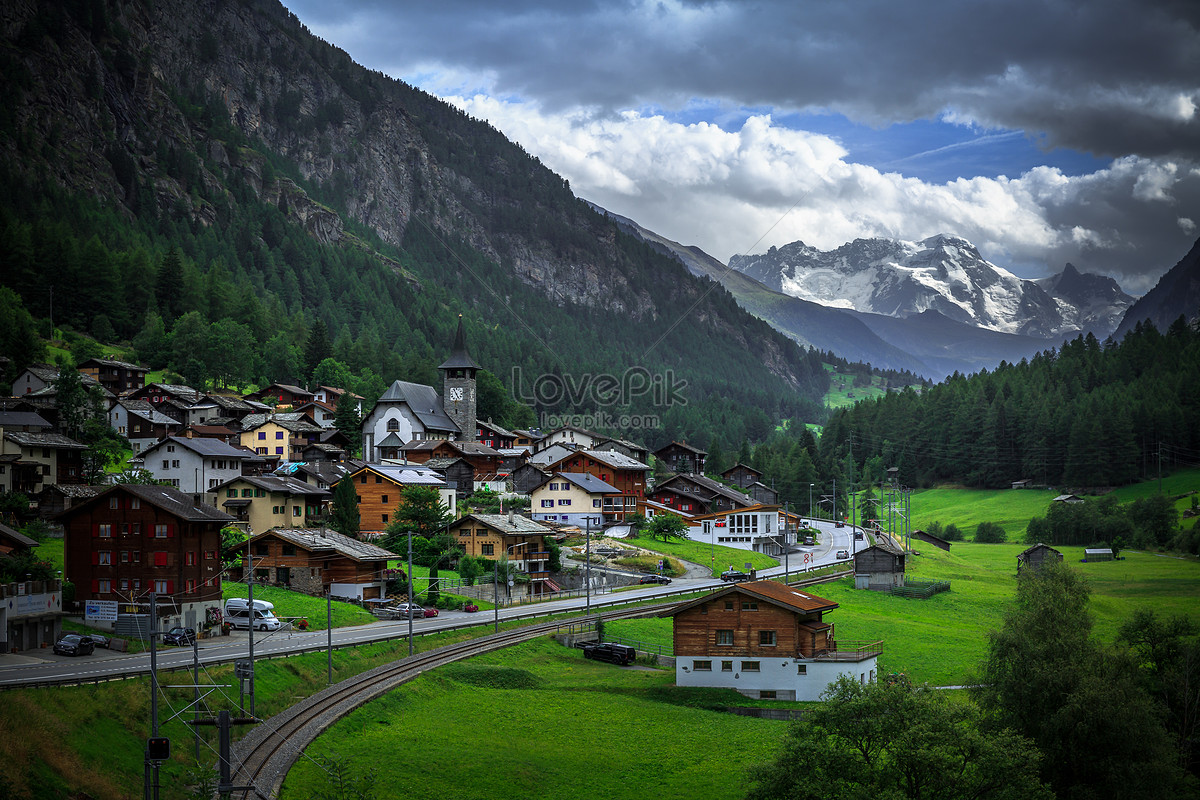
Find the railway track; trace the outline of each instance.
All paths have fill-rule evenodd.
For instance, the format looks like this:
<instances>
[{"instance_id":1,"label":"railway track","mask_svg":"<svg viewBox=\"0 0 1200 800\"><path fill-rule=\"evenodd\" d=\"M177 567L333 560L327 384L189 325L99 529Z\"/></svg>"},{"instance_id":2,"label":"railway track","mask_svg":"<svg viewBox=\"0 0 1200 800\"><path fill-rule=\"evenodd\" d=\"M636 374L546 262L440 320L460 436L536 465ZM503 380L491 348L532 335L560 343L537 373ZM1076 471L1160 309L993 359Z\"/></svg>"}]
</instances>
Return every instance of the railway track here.
<instances>
[{"instance_id":1,"label":"railway track","mask_svg":"<svg viewBox=\"0 0 1200 800\"><path fill-rule=\"evenodd\" d=\"M261 723L232 748L232 784L240 788L231 796L243 798L277 798L287 772L307 747L327 728L344 716L428 670L460 660L496 650L552 633L564 625L560 620L527 626L441 647L387 664L345 680L318 693ZM652 615L676 604L664 603L656 605L595 615L608 621Z\"/></svg>"}]
</instances>

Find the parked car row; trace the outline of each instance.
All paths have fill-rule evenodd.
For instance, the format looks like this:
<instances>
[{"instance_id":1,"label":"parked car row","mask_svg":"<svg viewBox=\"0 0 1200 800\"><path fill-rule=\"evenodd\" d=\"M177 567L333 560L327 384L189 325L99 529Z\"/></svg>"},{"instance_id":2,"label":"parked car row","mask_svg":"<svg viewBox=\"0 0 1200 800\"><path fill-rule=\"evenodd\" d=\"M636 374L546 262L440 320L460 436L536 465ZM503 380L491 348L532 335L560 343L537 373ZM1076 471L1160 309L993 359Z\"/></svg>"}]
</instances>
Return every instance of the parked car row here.
<instances>
[{"instance_id":1,"label":"parked car row","mask_svg":"<svg viewBox=\"0 0 1200 800\"><path fill-rule=\"evenodd\" d=\"M417 619L438 617L439 612L437 608L424 608L416 604L404 602L392 605L373 608L370 612L381 619Z\"/></svg>"}]
</instances>

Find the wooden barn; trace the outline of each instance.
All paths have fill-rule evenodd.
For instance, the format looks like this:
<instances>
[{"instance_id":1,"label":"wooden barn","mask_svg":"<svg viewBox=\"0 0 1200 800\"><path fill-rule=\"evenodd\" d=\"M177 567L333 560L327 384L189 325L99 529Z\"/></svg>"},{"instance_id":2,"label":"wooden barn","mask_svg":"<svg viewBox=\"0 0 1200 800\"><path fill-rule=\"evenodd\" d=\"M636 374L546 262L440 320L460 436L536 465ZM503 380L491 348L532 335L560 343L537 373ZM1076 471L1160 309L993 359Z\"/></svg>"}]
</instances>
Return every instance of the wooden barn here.
<instances>
[{"instance_id":1,"label":"wooden barn","mask_svg":"<svg viewBox=\"0 0 1200 800\"><path fill-rule=\"evenodd\" d=\"M1054 548L1044 544L1039 543L1022 552L1017 557L1017 569L1019 574L1023 569L1039 569L1043 564L1048 562L1059 563L1063 561L1063 554Z\"/></svg>"},{"instance_id":2,"label":"wooden barn","mask_svg":"<svg viewBox=\"0 0 1200 800\"><path fill-rule=\"evenodd\" d=\"M903 587L905 582L905 552L887 539L882 539L876 544L854 554L855 589L868 589L882 591L888 591L894 587Z\"/></svg>"},{"instance_id":3,"label":"wooden barn","mask_svg":"<svg viewBox=\"0 0 1200 800\"><path fill-rule=\"evenodd\" d=\"M912 538L925 542L948 552L952 544L948 541L922 530L917 530L912 532Z\"/></svg>"}]
</instances>

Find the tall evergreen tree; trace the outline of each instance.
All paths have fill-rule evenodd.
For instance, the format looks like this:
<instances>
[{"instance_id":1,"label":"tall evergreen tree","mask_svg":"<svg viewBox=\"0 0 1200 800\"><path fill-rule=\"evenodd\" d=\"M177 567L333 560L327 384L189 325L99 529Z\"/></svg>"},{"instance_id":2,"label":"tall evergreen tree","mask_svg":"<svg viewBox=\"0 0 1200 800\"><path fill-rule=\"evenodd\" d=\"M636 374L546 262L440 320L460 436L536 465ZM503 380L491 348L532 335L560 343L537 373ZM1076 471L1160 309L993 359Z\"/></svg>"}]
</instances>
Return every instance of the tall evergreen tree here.
<instances>
[{"instance_id":1,"label":"tall evergreen tree","mask_svg":"<svg viewBox=\"0 0 1200 800\"><path fill-rule=\"evenodd\" d=\"M358 410L358 401L347 391L338 398L335 416L334 425L349 441L350 456L357 458L362 448L362 438L361 421Z\"/></svg>"},{"instance_id":2,"label":"tall evergreen tree","mask_svg":"<svg viewBox=\"0 0 1200 800\"><path fill-rule=\"evenodd\" d=\"M155 295L159 311L168 327L184 312L183 303L183 295L184 291L182 258L179 249L172 246L161 262L155 282Z\"/></svg>"},{"instance_id":3,"label":"tall evergreen tree","mask_svg":"<svg viewBox=\"0 0 1200 800\"><path fill-rule=\"evenodd\" d=\"M332 512L330 520L330 527L343 535L353 538L358 538L360 527L360 516L358 508L356 487L351 479L347 476L338 481L334 488L332 503Z\"/></svg>"},{"instance_id":4,"label":"tall evergreen tree","mask_svg":"<svg viewBox=\"0 0 1200 800\"><path fill-rule=\"evenodd\" d=\"M324 360L332 357L332 350L326 325L319 317L312 326L305 345L303 370L304 370L304 381L310 380L317 366Z\"/></svg>"}]
</instances>

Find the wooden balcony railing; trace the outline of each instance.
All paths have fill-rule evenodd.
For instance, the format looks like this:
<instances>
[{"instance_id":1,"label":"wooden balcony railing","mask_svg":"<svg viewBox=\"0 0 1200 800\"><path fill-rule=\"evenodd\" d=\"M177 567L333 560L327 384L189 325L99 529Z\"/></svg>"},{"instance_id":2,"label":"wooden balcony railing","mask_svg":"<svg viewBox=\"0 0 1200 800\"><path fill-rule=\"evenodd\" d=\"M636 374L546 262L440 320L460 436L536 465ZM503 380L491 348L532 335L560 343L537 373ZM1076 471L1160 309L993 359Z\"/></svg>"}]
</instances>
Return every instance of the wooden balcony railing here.
<instances>
[{"instance_id":1,"label":"wooden balcony railing","mask_svg":"<svg viewBox=\"0 0 1200 800\"><path fill-rule=\"evenodd\" d=\"M839 642L831 642L829 647L811 658L812 660L821 661L836 661L855 662L878 656L882 653L882 641L863 641L846 640Z\"/></svg>"}]
</instances>

